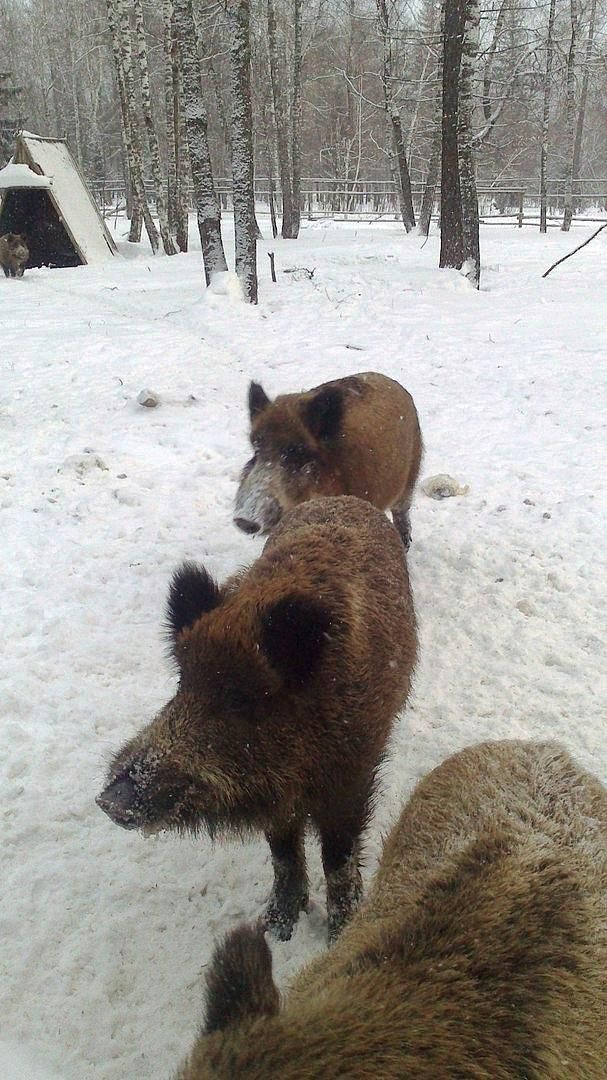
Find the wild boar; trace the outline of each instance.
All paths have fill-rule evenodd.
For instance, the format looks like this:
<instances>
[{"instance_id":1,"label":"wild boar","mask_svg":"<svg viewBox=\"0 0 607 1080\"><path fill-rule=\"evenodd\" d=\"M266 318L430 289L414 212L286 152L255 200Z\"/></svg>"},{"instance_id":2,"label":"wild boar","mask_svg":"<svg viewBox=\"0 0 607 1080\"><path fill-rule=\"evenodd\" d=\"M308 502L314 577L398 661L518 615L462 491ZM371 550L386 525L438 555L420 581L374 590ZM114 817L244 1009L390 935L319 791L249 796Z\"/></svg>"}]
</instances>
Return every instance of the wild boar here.
<instances>
[{"instance_id":1,"label":"wild boar","mask_svg":"<svg viewBox=\"0 0 607 1080\"><path fill-rule=\"evenodd\" d=\"M22 277L30 254L24 234L8 233L0 237L0 263L6 277Z\"/></svg>"},{"instance_id":2,"label":"wild boar","mask_svg":"<svg viewBox=\"0 0 607 1080\"><path fill-rule=\"evenodd\" d=\"M176 694L159 715L115 756L99 805L118 825L147 832L163 829L246 832L264 830L271 849L275 881L264 922L280 939L288 939L308 896L303 831L308 818L319 834L326 880L329 936L335 937L361 895L360 838L372 808L376 774L394 718L408 696L417 648L416 626L403 546L391 523L370 504L350 496L309 501L286 515L251 568L219 587L203 569L188 564L175 574L169 595L169 622L180 679Z\"/></svg>"},{"instance_id":3,"label":"wild boar","mask_svg":"<svg viewBox=\"0 0 607 1080\"><path fill-rule=\"evenodd\" d=\"M297 978L282 1010L272 977L270 952L260 929L238 928L216 951L207 978L205 1027L177 1080L333 1080L566 1080L604 1080L607 1075L607 790L556 745L512 741L480 744L453 756L420 782L388 839L371 892L333 948L316 960Z\"/></svg>"},{"instance_id":4,"label":"wild boar","mask_svg":"<svg viewBox=\"0 0 607 1080\"><path fill-rule=\"evenodd\" d=\"M366 499L381 510L391 509L394 523L408 549L411 539L409 509L420 466L423 448L418 416L412 397L399 383L378 373L367 372L326 383L306 392L282 395L271 402L259 383L251 382L249 391L250 437L255 456L244 466L236 498L234 520L237 526L247 533L269 533L285 511L309 499L324 496L348 494Z\"/></svg>"}]
</instances>

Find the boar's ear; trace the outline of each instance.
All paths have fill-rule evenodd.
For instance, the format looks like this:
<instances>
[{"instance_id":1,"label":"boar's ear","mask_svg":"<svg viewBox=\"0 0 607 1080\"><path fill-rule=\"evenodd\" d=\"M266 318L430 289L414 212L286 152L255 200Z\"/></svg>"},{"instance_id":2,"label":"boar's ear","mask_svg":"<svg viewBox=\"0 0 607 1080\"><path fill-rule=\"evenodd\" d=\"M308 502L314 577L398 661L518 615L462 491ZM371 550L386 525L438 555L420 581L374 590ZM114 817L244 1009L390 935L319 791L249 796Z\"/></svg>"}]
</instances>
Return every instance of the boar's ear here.
<instances>
[{"instance_id":1,"label":"boar's ear","mask_svg":"<svg viewBox=\"0 0 607 1080\"><path fill-rule=\"evenodd\" d=\"M279 996L272 977L272 957L261 927L242 926L231 933L215 950L206 979L206 1012L205 1033L209 1034L249 1018L275 1015L279 1009Z\"/></svg>"},{"instance_id":2,"label":"boar's ear","mask_svg":"<svg viewBox=\"0 0 607 1080\"><path fill-rule=\"evenodd\" d=\"M191 562L186 562L175 571L170 585L167 609L167 625L171 638L176 639L182 631L190 627L203 615L218 606L220 602L219 588L205 568Z\"/></svg>"},{"instance_id":3,"label":"boar's ear","mask_svg":"<svg viewBox=\"0 0 607 1080\"><path fill-rule=\"evenodd\" d=\"M249 413L251 421L271 403L269 398L259 383L252 381L249 386L248 399L248 403Z\"/></svg>"},{"instance_id":4,"label":"boar's ear","mask_svg":"<svg viewBox=\"0 0 607 1080\"><path fill-rule=\"evenodd\" d=\"M314 437L322 441L326 441L336 438L340 431L343 414L343 396L341 390L336 387L328 387L321 390L306 404L304 412L304 421L308 429Z\"/></svg>"},{"instance_id":5,"label":"boar's ear","mask_svg":"<svg viewBox=\"0 0 607 1080\"><path fill-rule=\"evenodd\" d=\"M327 634L331 626L331 616L320 604L313 600L295 595L286 597L267 608L262 617L261 646L270 663L288 684L301 684L318 668L325 647Z\"/></svg>"}]
</instances>

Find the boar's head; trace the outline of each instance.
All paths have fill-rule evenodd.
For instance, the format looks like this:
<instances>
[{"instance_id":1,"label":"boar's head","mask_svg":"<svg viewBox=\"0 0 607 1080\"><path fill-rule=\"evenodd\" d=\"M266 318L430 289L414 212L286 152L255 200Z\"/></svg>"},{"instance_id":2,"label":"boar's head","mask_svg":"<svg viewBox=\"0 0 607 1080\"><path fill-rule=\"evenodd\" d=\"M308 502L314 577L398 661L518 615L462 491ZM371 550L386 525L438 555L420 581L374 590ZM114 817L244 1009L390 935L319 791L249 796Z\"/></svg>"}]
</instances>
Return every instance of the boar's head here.
<instances>
[{"instance_id":1,"label":"boar's head","mask_svg":"<svg viewBox=\"0 0 607 1080\"><path fill-rule=\"evenodd\" d=\"M313 497L342 493L336 466L333 444L340 434L343 414L343 394L339 387L329 386L320 389L312 395L290 395L272 402L259 383L252 382L249 391L250 436L254 454L243 469L235 501L234 521L239 528L248 533L267 533L277 524L284 512Z\"/></svg>"},{"instance_id":2,"label":"boar's head","mask_svg":"<svg viewBox=\"0 0 607 1080\"><path fill-rule=\"evenodd\" d=\"M187 563L173 576L168 601L168 620L172 649L180 673L177 693L150 724L124 746L113 759L105 788L96 801L117 825L150 833L163 829L192 830L205 826L212 835L218 829L241 831L262 827L293 790L295 767L288 754L293 743L279 720L292 714L287 702L314 674L321 661L331 621L329 613L313 598L284 593L268 602L255 588L243 598L234 587L221 591L205 569Z\"/></svg>"}]
</instances>

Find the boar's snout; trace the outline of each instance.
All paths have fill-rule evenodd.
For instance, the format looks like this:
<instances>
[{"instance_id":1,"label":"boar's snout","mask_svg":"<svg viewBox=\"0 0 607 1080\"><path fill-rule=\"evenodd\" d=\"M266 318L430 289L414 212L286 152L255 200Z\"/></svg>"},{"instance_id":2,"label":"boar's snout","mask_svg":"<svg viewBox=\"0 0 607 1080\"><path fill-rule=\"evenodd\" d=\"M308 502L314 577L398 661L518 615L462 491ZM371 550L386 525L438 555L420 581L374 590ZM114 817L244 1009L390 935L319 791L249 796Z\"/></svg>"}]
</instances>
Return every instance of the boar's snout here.
<instances>
[{"instance_id":1,"label":"boar's snout","mask_svg":"<svg viewBox=\"0 0 607 1080\"><path fill-rule=\"evenodd\" d=\"M106 787L96 799L97 804L111 819L115 823L127 829L136 829L142 825L142 815L136 812L137 794L135 786L131 779L127 777L123 777L116 780Z\"/></svg>"},{"instance_id":2,"label":"boar's snout","mask_svg":"<svg viewBox=\"0 0 607 1080\"><path fill-rule=\"evenodd\" d=\"M260 524L243 517L235 517L234 520L235 525L244 532L248 534L254 534L258 532L260 528Z\"/></svg>"}]
</instances>

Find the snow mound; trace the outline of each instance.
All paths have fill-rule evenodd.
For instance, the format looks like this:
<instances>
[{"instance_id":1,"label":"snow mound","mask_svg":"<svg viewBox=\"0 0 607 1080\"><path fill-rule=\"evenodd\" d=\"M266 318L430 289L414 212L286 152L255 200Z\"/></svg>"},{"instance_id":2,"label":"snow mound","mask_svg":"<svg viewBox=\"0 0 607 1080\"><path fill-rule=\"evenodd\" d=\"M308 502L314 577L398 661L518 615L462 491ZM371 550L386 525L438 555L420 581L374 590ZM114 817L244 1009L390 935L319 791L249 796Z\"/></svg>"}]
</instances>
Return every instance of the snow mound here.
<instances>
[{"instance_id":1,"label":"snow mound","mask_svg":"<svg viewBox=\"0 0 607 1080\"><path fill-rule=\"evenodd\" d=\"M242 286L240 280L235 272L231 271L226 271L214 274L205 293L205 298L211 302L217 297L226 297L232 300L244 302L244 296Z\"/></svg>"},{"instance_id":2,"label":"snow mound","mask_svg":"<svg viewBox=\"0 0 607 1080\"><path fill-rule=\"evenodd\" d=\"M423 492L429 497L435 499L442 499L454 496L467 494L469 490L469 485L459 485L458 481L447 474L437 474L428 478L423 482L422 487Z\"/></svg>"}]
</instances>

